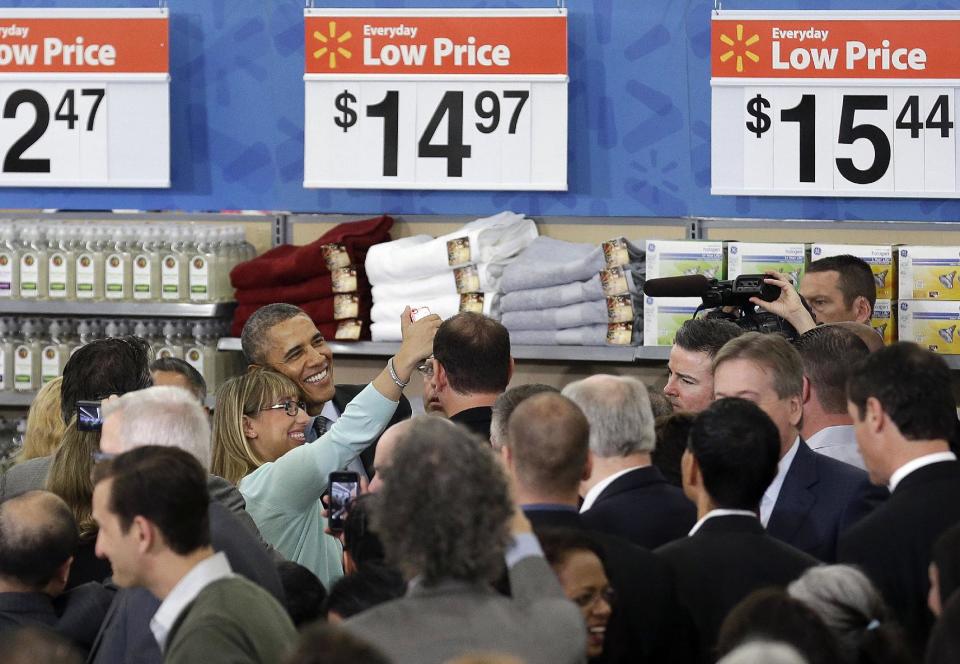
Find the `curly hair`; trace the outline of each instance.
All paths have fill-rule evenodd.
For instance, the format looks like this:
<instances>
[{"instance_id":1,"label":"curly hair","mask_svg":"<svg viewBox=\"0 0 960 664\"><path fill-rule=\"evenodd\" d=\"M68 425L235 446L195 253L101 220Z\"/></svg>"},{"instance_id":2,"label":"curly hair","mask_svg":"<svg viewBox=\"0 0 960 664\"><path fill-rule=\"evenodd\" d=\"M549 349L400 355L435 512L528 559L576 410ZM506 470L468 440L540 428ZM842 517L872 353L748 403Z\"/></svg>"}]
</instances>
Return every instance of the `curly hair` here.
<instances>
[{"instance_id":1,"label":"curly hair","mask_svg":"<svg viewBox=\"0 0 960 664\"><path fill-rule=\"evenodd\" d=\"M388 561L410 579L419 576L425 585L434 585L444 579L490 582L498 578L504 563L503 558L509 535L509 520L514 510L506 478L489 446L466 430L444 419L422 416L414 419L411 426L397 443L391 465L384 470L384 487L373 499L371 524L382 540Z\"/></svg>"}]
</instances>

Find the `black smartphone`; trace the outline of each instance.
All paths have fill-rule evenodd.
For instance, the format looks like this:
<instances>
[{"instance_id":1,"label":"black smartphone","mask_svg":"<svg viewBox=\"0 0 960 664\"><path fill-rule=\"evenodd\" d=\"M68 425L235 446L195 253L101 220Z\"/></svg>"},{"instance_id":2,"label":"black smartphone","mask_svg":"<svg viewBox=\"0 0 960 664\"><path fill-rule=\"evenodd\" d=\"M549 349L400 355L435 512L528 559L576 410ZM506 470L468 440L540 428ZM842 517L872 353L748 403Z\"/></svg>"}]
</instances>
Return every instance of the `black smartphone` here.
<instances>
[{"instance_id":1,"label":"black smartphone","mask_svg":"<svg viewBox=\"0 0 960 664\"><path fill-rule=\"evenodd\" d=\"M333 472L329 474L330 498L328 524L331 531L338 532L343 530L346 517L352 500L359 496L359 475L355 472Z\"/></svg>"},{"instance_id":2,"label":"black smartphone","mask_svg":"<svg viewBox=\"0 0 960 664\"><path fill-rule=\"evenodd\" d=\"M102 427L101 401L87 401L81 400L76 402L77 412L77 429L81 431L100 431Z\"/></svg>"}]
</instances>

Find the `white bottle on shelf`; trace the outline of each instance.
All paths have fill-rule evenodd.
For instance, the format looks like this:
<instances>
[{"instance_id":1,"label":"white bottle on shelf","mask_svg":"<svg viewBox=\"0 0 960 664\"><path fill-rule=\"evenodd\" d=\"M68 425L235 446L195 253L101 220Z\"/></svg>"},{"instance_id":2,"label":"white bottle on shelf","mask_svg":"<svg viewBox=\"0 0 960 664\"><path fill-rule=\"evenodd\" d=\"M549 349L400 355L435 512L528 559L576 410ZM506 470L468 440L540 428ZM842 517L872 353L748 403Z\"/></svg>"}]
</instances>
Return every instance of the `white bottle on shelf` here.
<instances>
[{"instance_id":1,"label":"white bottle on shelf","mask_svg":"<svg viewBox=\"0 0 960 664\"><path fill-rule=\"evenodd\" d=\"M48 268L47 273L48 285L47 290L50 300L64 300L73 296L75 287L71 289L71 272L75 272L75 256L71 257L69 236L71 231L70 227L66 225L59 225L51 228L48 233Z\"/></svg>"},{"instance_id":2,"label":"white bottle on shelf","mask_svg":"<svg viewBox=\"0 0 960 664\"><path fill-rule=\"evenodd\" d=\"M131 300L132 291L132 259L128 241L126 226L118 225L110 229L110 236L104 261L104 292L106 300L115 301Z\"/></svg>"},{"instance_id":3,"label":"white bottle on shelf","mask_svg":"<svg viewBox=\"0 0 960 664\"><path fill-rule=\"evenodd\" d=\"M71 356L80 348L94 340L94 336L92 331L91 322L86 319L82 319L77 325L77 335L75 343L71 349Z\"/></svg>"},{"instance_id":4,"label":"white bottle on shelf","mask_svg":"<svg viewBox=\"0 0 960 664\"><path fill-rule=\"evenodd\" d=\"M98 240L99 228L91 224L83 227L80 231L80 242L76 252L76 299L82 301L99 300L103 299L104 263Z\"/></svg>"},{"instance_id":5,"label":"white bottle on shelf","mask_svg":"<svg viewBox=\"0 0 960 664\"><path fill-rule=\"evenodd\" d=\"M179 336L176 325L172 320L167 320L162 327L163 342L156 351L155 359L171 357L184 358L184 350L182 340Z\"/></svg>"},{"instance_id":6,"label":"white bottle on shelf","mask_svg":"<svg viewBox=\"0 0 960 664\"><path fill-rule=\"evenodd\" d=\"M36 335L36 322L32 319L21 319L20 334L14 345L14 386L17 391L34 391L40 388L40 343Z\"/></svg>"},{"instance_id":7,"label":"white bottle on shelf","mask_svg":"<svg viewBox=\"0 0 960 664\"><path fill-rule=\"evenodd\" d=\"M0 391L8 391L13 389L13 363L14 351L11 337L13 322L7 318L2 318L0 321Z\"/></svg>"},{"instance_id":8,"label":"white bottle on shelf","mask_svg":"<svg viewBox=\"0 0 960 664\"><path fill-rule=\"evenodd\" d=\"M137 301L156 301L160 299L160 273L161 257L159 249L160 230L158 226L152 225L144 229L139 235L139 239L135 241L131 249L133 299Z\"/></svg>"},{"instance_id":9,"label":"white bottle on shelf","mask_svg":"<svg viewBox=\"0 0 960 664\"><path fill-rule=\"evenodd\" d=\"M49 322L47 329L47 334L41 349L40 374L41 386L62 375L63 367L69 357L69 347L65 342L62 322L55 319Z\"/></svg>"},{"instance_id":10,"label":"white bottle on shelf","mask_svg":"<svg viewBox=\"0 0 960 664\"><path fill-rule=\"evenodd\" d=\"M191 325L192 338L187 340L184 350L184 360L202 375L206 383L208 393L212 393L217 386L216 363L216 347L209 344L209 335L206 323L195 323Z\"/></svg>"},{"instance_id":11,"label":"white bottle on shelf","mask_svg":"<svg viewBox=\"0 0 960 664\"><path fill-rule=\"evenodd\" d=\"M190 302L210 302L215 301L217 296L216 281L217 258L214 254L211 234L205 229L201 227L193 227L191 239L184 243L184 250L188 256L189 296Z\"/></svg>"},{"instance_id":12,"label":"white bottle on shelf","mask_svg":"<svg viewBox=\"0 0 960 664\"><path fill-rule=\"evenodd\" d=\"M0 225L0 298L16 298L20 296L19 285L19 251L16 241L16 230L12 223L6 222Z\"/></svg>"},{"instance_id":13,"label":"white bottle on shelf","mask_svg":"<svg viewBox=\"0 0 960 664\"><path fill-rule=\"evenodd\" d=\"M185 258L181 251L182 247L181 232L178 226L173 225L167 231L161 247L161 270L162 300L166 302L178 302L183 301L187 290L186 270L183 264Z\"/></svg>"},{"instance_id":14,"label":"white bottle on shelf","mask_svg":"<svg viewBox=\"0 0 960 664\"><path fill-rule=\"evenodd\" d=\"M20 297L24 299L46 299L47 291L47 255L45 239L39 226L40 221L36 221L33 225L23 227L21 233L19 262L20 274Z\"/></svg>"}]
</instances>

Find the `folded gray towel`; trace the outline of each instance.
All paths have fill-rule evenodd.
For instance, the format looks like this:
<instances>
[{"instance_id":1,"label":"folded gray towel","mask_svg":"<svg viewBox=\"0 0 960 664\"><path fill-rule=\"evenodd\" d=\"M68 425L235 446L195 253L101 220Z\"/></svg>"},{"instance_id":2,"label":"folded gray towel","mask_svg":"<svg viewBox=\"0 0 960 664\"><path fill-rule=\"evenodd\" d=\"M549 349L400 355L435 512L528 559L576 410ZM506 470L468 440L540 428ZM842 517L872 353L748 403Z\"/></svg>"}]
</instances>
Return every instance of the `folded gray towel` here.
<instances>
[{"instance_id":1,"label":"folded gray towel","mask_svg":"<svg viewBox=\"0 0 960 664\"><path fill-rule=\"evenodd\" d=\"M605 295L599 273L586 281L579 281L561 285L509 292L504 295L501 302L501 308L502 312L515 311L526 311L562 307L583 302L603 299ZM624 273L627 279L628 288L630 293L636 294L640 292L644 280L642 276L637 277L632 270L626 269Z\"/></svg>"},{"instance_id":2,"label":"folded gray towel","mask_svg":"<svg viewBox=\"0 0 960 664\"><path fill-rule=\"evenodd\" d=\"M602 249L596 245L566 242L541 236L533 240L504 271L500 289L506 293L523 290L553 286L588 280L605 267L605 263Z\"/></svg>"},{"instance_id":3,"label":"folded gray towel","mask_svg":"<svg viewBox=\"0 0 960 664\"><path fill-rule=\"evenodd\" d=\"M608 324L608 315L606 299L597 300L579 303L561 307L523 311L503 312L501 321L510 332L525 330L556 330L583 326L593 324Z\"/></svg>"},{"instance_id":4,"label":"folded gray towel","mask_svg":"<svg viewBox=\"0 0 960 664\"><path fill-rule=\"evenodd\" d=\"M538 331L510 331L511 345L569 345L592 346L606 346L608 326L604 325L591 325L560 330Z\"/></svg>"}]
</instances>

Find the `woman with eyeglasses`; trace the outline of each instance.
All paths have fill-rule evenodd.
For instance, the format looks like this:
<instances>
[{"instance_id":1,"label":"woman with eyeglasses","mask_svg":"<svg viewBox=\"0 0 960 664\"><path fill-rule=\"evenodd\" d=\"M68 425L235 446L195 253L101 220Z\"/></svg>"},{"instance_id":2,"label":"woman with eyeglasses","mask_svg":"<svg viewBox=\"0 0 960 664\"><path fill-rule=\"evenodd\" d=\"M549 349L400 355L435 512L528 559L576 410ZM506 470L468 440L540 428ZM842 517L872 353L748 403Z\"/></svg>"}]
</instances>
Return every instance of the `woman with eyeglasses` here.
<instances>
[{"instance_id":1,"label":"woman with eyeglasses","mask_svg":"<svg viewBox=\"0 0 960 664\"><path fill-rule=\"evenodd\" d=\"M581 609L587 631L587 645L586 654L589 662L599 662L604 654L603 661L622 661L617 657L610 654L621 649L623 644L612 644L607 638L607 626L611 616L615 599L615 594L604 569L602 548L589 535L579 531L563 529L544 529L536 533L546 558L559 579L565 595Z\"/></svg>"},{"instance_id":2,"label":"woman with eyeglasses","mask_svg":"<svg viewBox=\"0 0 960 664\"><path fill-rule=\"evenodd\" d=\"M430 316L414 323L403 321L404 339L396 355L389 360L386 368L350 402L337 421L316 441L304 446L304 430L310 419L296 384L284 375L265 369L257 369L227 381L218 389L213 423L213 455L211 472L236 484L246 502L246 510L255 521L263 537L284 556L310 569L327 587L342 574L341 547L338 540L325 533L326 523L320 498L327 488L329 473L342 470L380 435L393 416L403 390L418 366L431 354L433 337L440 322L439 316Z\"/></svg>"}]
</instances>

